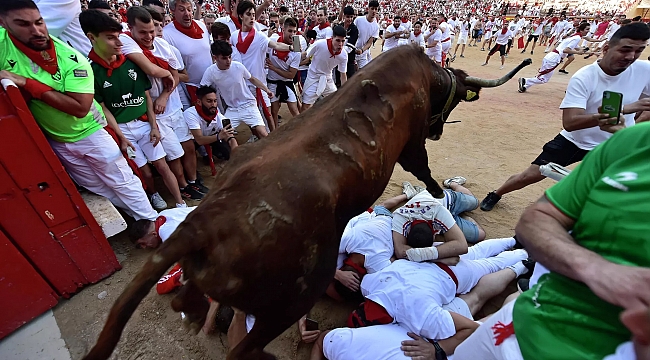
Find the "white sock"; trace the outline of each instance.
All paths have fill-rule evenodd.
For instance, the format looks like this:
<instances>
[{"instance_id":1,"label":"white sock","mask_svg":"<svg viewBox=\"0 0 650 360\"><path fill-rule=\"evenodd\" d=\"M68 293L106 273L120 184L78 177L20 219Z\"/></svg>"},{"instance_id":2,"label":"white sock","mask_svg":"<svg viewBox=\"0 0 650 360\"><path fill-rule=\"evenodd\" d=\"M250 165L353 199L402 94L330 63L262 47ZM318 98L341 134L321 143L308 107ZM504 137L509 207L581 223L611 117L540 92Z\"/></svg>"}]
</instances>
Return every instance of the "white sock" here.
<instances>
[{"instance_id":1,"label":"white sock","mask_svg":"<svg viewBox=\"0 0 650 360\"><path fill-rule=\"evenodd\" d=\"M524 265L522 261L518 262L517 263L507 267L509 269L516 273L516 277L518 277L528 272L528 270Z\"/></svg>"}]
</instances>

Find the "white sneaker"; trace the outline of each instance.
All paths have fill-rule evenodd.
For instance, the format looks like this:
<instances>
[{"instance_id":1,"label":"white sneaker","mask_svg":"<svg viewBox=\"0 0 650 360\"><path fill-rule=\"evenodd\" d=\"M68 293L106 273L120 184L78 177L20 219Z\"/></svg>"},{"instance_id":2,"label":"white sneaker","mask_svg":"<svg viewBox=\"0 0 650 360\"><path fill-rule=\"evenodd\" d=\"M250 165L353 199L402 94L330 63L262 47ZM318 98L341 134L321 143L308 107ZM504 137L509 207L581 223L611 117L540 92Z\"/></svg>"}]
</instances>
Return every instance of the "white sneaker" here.
<instances>
[{"instance_id":1,"label":"white sneaker","mask_svg":"<svg viewBox=\"0 0 650 360\"><path fill-rule=\"evenodd\" d=\"M486 66L487 64L487 62L485 62L480 66Z\"/></svg>"},{"instance_id":2,"label":"white sneaker","mask_svg":"<svg viewBox=\"0 0 650 360\"><path fill-rule=\"evenodd\" d=\"M451 178L450 178L443 181L443 186L449 188L451 183L456 183L459 185L463 185L466 183L467 179L461 176L456 176Z\"/></svg>"},{"instance_id":3,"label":"white sneaker","mask_svg":"<svg viewBox=\"0 0 650 360\"><path fill-rule=\"evenodd\" d=\"M403 194L405 194L409 200L414 197L418 193L411 183L407 182L403 182L402 186L403 192Z\"/></svg>"},{"instance_id":4,"label":"white sneaker","mask_svg":"<svg viewBox=\"0 0 650 360\"><path fill-rule=\"evenodd\" d=\"M157 192L152 195L151 194L150 200L152 204L153 207L157 210L163 210L167 208L168 206L166 202L161 196L158 192Z\"/></svg>"},{"instance_id":5,"label":"white sneaker","mask_svg":"<svg viewBox=\"0 0 650 360\"><path fill-rule=\"evenodd\" d=\"M188 207L186 203L184 202L182 203L178 203L176 204L176 208L186 208Z\"/></svg>"},{"instance_id":6,"label":"white sneaker","mask_svg":"<svg viewBox=\"0 0 650 360\"><path fill-rule=\"evenodd\" d=\"M500 70L503 70L504 68L504 66L502 66L501 65Z\"/></svg>"},{"instance_id":7,"label":"white sneaker","mask_svg":"<svg viewBox=\"0 0 650 360\"><path fill-rule=\"evenodd\" d=\"M414 188L418 194L421 192L426 190L426 189L420 186L416 185L415 184Z\"/></svg>"}]
</instances>

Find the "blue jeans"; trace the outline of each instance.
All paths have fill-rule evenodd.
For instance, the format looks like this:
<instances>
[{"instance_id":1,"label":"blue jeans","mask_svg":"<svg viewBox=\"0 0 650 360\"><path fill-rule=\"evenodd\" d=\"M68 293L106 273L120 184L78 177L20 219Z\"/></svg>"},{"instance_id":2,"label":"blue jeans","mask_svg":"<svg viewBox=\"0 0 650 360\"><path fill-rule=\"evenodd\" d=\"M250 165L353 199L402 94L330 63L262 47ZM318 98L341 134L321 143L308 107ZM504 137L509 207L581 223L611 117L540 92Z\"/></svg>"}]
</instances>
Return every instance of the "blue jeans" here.
<instances>
[{"instance_id":1,"label":"blue jeans","mask_svg":"<svg viewBox=\"0 0 650 360\"><path fill-rule=\"evenodd\" d=\"M457 224L462 231L467 241L471 243L477 243L479 232L478 225L459 216L461 213L473 210L477 208L479 203L477 198L473 196L451 190L444 190L449 201L448 209L451 213Z\"/></svg>"},{"instance_id":2,"label":"blue jeans","mask_svg":"<svg viewBox=\"0 0 650 360\"><path fill-rule=\"evenodd\" d=\"M392 212L385 207L381 205L378 205L374 207L373 210L377 215L383 215L388 216L392 218L393 216Z\"/></svg>"}]
</instances>

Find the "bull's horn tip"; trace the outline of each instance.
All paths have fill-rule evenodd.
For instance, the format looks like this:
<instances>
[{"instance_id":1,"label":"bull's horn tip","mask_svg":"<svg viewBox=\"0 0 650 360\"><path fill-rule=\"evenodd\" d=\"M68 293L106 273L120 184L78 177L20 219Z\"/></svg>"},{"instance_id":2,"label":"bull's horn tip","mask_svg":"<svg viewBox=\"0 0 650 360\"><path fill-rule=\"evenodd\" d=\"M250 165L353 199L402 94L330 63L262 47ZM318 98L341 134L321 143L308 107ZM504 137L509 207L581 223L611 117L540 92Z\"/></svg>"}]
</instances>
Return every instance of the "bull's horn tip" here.
<instances>
[{"instance_id":1,"label":"bull's horn tip","mask_svg":"<svg viewBox=\"0 0 650 360\"><path fill-rule=\"evenodd\" d=\"M533 63L531 62L533 62L531 58L528 58L526 59L522 62L526 65L529 65Z\"/></svg>"}]
</instances>

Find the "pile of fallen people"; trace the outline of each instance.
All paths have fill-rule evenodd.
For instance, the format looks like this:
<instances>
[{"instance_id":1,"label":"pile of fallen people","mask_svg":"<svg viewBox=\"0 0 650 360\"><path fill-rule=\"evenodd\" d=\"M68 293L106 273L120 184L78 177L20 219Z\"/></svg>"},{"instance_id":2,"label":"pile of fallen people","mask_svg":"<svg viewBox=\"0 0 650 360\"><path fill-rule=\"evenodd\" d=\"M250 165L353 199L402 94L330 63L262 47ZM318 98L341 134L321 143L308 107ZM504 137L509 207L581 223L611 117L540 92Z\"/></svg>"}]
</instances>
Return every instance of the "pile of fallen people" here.
<instances>
[{"instance_id":1,"label":"pile of fallen people","mask_svg":"<svg viewBox=\"0 0 650 360\"><path fill-rule=\"evenodd\" d=\"M456 177L445 180L444 199L437 199L424 189L405 182L400 196L388 199L350 220L342 234L335 276L326 293L336 300L360 304L349 316L345 327L320 332L311 319L304 317L297 323L304 342L314 343L310 359L457 359L467 360L572 359L650 359L650 243L646 240L650 224L647 220L650 182L649 144L650 124L644 123L616 133L612 138L590 152L571 174L547 190L541 199L524 211L515 230L517 238L485 239L485 230L462 213L478 208L478 200L463 185L467 179ZM212 302L203 331L210 332L217 319L220 331L227 331L230 349L234 348L252 328L255 318L234 309L221 309L218 303ZM146 223L141 232L130 234L138 247L155 248L171 234L193 208L166 209L155 222ZM488 300L503 293L516 278L518 290L505 299L503 307L493 315L478 320L474 318ZM176 267L158 283L157 291L162 294L181 286L182 269Z\"/></svg>"}]
</instances>

